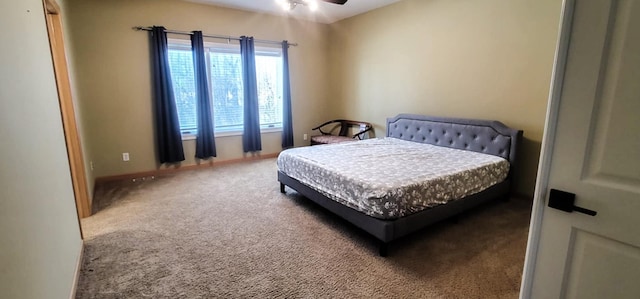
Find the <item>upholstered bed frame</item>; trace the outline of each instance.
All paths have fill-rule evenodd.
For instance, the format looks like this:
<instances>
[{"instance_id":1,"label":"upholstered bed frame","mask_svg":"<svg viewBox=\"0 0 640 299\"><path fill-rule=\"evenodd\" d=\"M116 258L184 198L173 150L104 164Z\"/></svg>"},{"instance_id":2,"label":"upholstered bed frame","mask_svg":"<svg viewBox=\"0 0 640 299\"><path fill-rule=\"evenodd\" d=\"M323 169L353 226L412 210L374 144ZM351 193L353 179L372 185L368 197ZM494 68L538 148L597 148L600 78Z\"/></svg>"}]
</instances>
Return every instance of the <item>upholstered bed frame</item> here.
<instances>
[{"instance_id":1,"label":"upholstered bed frame","mask_svg":"<svg viewBox=\"0 0 640 299\"><path fill-rule=\"evenodd\" d=\"M516 164L516 155L518 146L522 137L522 131L510 128L497 121L437 117L409 114L401 114L395 117L387 119L387 127L386 136L400 139L429 144L484 153L502 157L510 161L510 170L506 180L479 193L416 213L408 216L392 220L385 220L372 217L348 207L328 198L315 190L279 171L278 176L281 192L285 194L285 186L289 186L301 194L374 236L380 241L379 255L386 256L388 244L394 240L421 229L431 224L460 213L493 199L508 197Z\"/></svg>"}]
</instances>

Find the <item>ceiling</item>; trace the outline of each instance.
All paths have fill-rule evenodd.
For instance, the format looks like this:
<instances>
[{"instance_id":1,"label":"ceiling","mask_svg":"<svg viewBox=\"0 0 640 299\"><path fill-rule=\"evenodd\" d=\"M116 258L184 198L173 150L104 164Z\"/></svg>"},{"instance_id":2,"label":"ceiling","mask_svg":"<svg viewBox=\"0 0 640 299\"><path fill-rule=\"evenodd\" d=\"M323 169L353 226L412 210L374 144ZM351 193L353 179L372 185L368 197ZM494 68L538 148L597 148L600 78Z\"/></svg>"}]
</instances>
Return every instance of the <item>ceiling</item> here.
<instances>
[{"instance_id":1,"label":"ceiling","mask_svg":"<svg viewBox=\"0 0 640 299\"><path fill-rule=\"evenodd\" d=\"M307 7L300 5L291 11L285 11L277 4L275 0L186 0L188 1L201 3L225 7L256 12L266 13L284 16L287 15L291 17L323 23L331 23L375 9L384 6L397 2L402 0L349 0L345 5L339 5L318 1L318 8L315 12L311 12Z\"/></svg>"}]
</instances>

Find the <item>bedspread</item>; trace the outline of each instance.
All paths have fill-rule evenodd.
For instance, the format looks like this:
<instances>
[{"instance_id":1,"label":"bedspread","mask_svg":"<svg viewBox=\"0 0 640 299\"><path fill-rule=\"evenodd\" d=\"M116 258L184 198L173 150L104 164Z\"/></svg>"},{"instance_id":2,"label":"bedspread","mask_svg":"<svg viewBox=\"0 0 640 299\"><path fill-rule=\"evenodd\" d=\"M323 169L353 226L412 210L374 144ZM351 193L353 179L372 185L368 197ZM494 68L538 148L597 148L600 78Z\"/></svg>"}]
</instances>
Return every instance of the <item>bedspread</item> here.
<instances>
[{"instance_id":1,"label":"bedspread","mask_svg":"<svg viewBox=\"0 0 640 299\"><path fill-rule=\"evenodd\" d=\"M318 191L331 199L371 216L383 219L396 219L438 205L474 194L502 181L506 178L509 171L509 162L503 158L486 154L419 143L386 137L346 143L295 148L283 151L279 156L277 161L278 169L285 174Z\"/></svg>"}]
</instances>

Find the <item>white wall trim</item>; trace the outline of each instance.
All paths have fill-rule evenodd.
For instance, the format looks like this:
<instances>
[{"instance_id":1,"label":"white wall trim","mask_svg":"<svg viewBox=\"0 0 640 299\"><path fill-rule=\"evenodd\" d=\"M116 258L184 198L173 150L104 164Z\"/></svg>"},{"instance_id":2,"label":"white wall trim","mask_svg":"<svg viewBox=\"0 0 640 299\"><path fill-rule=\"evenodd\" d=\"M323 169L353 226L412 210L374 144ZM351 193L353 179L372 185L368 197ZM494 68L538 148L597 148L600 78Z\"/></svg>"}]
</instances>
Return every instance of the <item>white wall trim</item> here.
<instances>
[{"instance_id":1,"label":"white wall trim","mask_svg":"<svg viewBox=\"0 0 640 299\"><path fill-rule=\"evenodd\" d=\"M527 299L531 298L537 253L539 243L547 190L556 130L560 103L560 99L563 87L573 16L575 4L575 0L563 0L559 29L558 41L556 47L556 51L553 68L544 133L535 189L529 233L519 299Z\"/></svg>"},{"instance_id":2,"label":"white wall trim","mask_svg":"<svg viewBox=\"0 0 640 299\"><path fill-rule=\"evenodd\" d=\"M78 257L74 274L74 278L72 284L72 286L69 298L72 299L76 298L76 293L82 264L83 260L84 248L84 241L82 240L81 239Z\"/></svg>"}]
</instances>

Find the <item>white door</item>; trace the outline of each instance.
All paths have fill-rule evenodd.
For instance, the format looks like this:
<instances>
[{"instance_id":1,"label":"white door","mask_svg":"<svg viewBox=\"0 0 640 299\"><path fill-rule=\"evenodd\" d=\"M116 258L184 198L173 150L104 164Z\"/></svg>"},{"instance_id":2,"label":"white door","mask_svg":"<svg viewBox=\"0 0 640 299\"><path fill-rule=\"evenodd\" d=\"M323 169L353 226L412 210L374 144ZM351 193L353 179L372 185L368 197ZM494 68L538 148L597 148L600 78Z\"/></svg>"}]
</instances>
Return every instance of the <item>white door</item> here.
<instances>
[{"instance_id":1,"label":"white door","mask_svg":"<svg viewBox=\"0 0 640 299\"><path fill-rule=\"evenodd\" d=\"M564 3L563 20L559 43L535 198L521 294L521 298L640 298L640 0L575 0ZM570 213L548 207L551 188L575 194L575 205L598 212L594 217L577 211Z\"/></svg>"}]
</instances>

